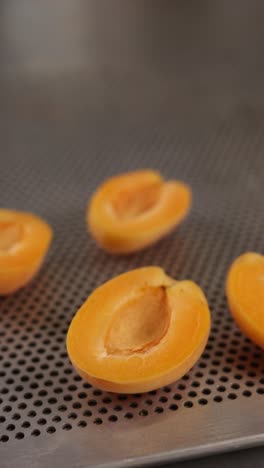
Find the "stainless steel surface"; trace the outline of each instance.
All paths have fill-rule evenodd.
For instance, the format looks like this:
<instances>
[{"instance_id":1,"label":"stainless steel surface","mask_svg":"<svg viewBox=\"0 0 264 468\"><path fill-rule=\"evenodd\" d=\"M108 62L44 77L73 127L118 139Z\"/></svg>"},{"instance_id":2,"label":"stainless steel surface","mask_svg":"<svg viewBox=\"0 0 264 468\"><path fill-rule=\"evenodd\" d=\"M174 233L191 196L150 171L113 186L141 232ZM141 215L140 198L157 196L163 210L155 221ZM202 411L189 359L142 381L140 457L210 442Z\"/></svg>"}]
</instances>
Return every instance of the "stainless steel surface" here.
<instances>
[{"instance_id":1,"label":"stainless steel surface","mask_svg":"<svg viewBox=\"0 0 264 468\"><path fill-rule=\"evenodd\" d=\"M55 239L45 266L31 285L14 295L0 300L0 376L1 380L0 399L1 467L45 467L49 465L69 467L128 466L174 460L264 443L263 418L264 370L263 353L240 333L229 314L224 293L225 276L228 266L237 255L246 250L263 251L264 220L263 215L264 169L263 17L264 9L262 2L237 1L225 2L115 2L49 1L41 3L11 0L1 2L0 29L0 160L0 194L2 206L33 211L47 219L54 227ZM159 264L174 278L190 278L199 283L208 297L212 311L213 325L207 348L199 362L181 381L149 394L128 396L110 395L92 388L76 375L66 357L65 334L70 321L79 306L97 285L126 270L147 264ZM87 200L98 184L112 174L140 167L153 167L161 170L165 176L183 179L193 187L194 205L188 220L172 235L144 252L126 257L112 257L99 250L86 232L84 217Z\"/></svg>"}]
</instances>

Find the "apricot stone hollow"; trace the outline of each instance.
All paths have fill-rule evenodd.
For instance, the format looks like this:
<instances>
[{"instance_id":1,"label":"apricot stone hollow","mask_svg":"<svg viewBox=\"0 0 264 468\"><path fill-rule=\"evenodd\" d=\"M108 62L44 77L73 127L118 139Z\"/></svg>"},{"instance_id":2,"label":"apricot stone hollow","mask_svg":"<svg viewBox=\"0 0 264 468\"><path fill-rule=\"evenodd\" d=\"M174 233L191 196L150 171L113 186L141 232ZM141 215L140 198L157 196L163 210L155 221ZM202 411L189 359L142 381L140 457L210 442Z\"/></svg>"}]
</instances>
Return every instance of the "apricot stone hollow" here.
<instances>
[{"instance_id":1,"label":"apricot stone hollow","mask_svg":"<svg viewBox=\"0 0 264 468\"><path fill-rule=\"evenodd\" d=\"M185 184L178 181L164 181L158 172L151 170L141 170L116 176L108 180L99 187L93 196L88 206L87 213L87 220L88 228L97 243L108 252L119 254L124 254L140 250L157 241L176 227L188 213L191 203L191 189Z\"/></svg>"},{"instance_id":2,"label":"apricot stone hollow","mask_svg":"<svg viewBox=\"0 0 264 468\"><path fill-rule=\"evenodd\" d=\"M210 328L210 315L206 299L201 289L191 281L176 281L171 278L159 267L150 266L130 271L114 278L95 290L77 312L70 325L67 336L67 350L73 365L79 374L91 384L106 391L124 393L139 393L149 391L167 385L183 376L198 360L206 345Z\"/></svg>"},{"instance_id":3,"label":"apricot stone hollow","mask_svg":"<svg viewBox=\"0 0 264 468\"><path fill-rule=\"evenodd\" d=\"M52 229L46 222L33 214L4 209L0 209L0 295L7 295L14 292L28 283L35 275L38 271L48 250L52 237Z\"/></svg>"},{"instance_id":4,"label":"apricot stone hollow","mask_svg":"<svg viewBox=\"0 0 264 468\"><path fill-rule=\"evenodd\" d=\"M238 257L231 266L228 273L227 278L226 292L230 310L236 322L245 335L262 348L264 349L264 256L260 254L252 252L248 252Z\"/></svg>"}]
</instances>

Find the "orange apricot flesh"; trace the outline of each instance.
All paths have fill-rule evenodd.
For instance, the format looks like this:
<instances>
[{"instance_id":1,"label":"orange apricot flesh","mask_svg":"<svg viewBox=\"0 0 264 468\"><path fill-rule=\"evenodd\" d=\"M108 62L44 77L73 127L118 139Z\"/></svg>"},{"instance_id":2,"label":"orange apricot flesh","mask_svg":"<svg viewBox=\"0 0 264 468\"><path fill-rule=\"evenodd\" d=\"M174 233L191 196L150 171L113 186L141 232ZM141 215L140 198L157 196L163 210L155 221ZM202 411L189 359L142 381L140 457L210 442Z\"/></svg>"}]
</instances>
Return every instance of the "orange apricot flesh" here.
<instances>
[{"instance_id":1,"label":"orange apricot flesh","mask_svg":"<svg viewBox=\"0 0 264 468\"><path fill-rule=\"evenodd\" d=\"M136 269L120 275L107 282L95 290L77 312L70 325L67 336L67 350L73 365L79 374L91 384L106 391L124 393L136 393L149 391L168 384L182 377L198 360L206 344L210 328L210 315L206 299L200 288L191 281L176 281L166 275L161 268L152 266Z\"/></svg>"},{"instance_id":2,"label":"orange apricot flesh","mask_svg":"<svg viewBox=\"0 0 264 468\"><path fill-rule=\"evenodd\" d=\"M92 235L100 246L111 253L124 254L140 250L155 242L167 234L180 223L189 211L191 203L191 189L183 183L178 181L165 181L158 172L150 170L141 170L112 177L100 186L93 196L87 210L87 224Z\"/></svg>"},{"instance_id":3,"label":"orange apricot flesh","mask_svg":"<svg viewBox=\"0 0 264 468\"><path fill-rule=\"evenodd\" d=\"M4 209L0 209L0 295L7 295L14 292L28 283L38 271L48 250L52 237L52 229L48 224L38 217L29 213L15 211Z\"/></svg>"},{"instance_id":4,"label":"orange apricot flesh","mask_svg":"<svg viewBox=\"0 0 264 468\"><path fill-rule=\"evenodd\" d=\"M235 320L245 335L262 348L264 349L264 256L260 254L252 252L244 253L234 261L229 270L227 278L226 292L230 310Z\"/></svg>"}]
</instances>

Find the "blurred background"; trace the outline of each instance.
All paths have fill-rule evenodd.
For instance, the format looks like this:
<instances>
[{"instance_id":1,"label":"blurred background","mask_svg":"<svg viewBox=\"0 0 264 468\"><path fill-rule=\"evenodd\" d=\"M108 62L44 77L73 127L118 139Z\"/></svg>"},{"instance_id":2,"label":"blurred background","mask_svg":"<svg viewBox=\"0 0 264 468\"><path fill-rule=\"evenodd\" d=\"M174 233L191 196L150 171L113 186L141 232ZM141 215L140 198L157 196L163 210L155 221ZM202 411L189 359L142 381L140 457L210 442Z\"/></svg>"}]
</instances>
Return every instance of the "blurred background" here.
<instances>
[{"instance_id":1,"label":"blurred background","mask_svg":"<svg viewBox=\"0 0 264 468\"><path fill-rule=\"evenodd\" d=\"M241 159L240 172L250 194L260 190L263 142L263 3L258 1L159 1L149 2L58 0L42 2L9 0L2 0L0 7L0 108L1 159L4 163L0 173L3 204L25 206L16 192L11 197L7 187L14 185L31 209L33 185L35 197L41 202L43 192L54 191L76 208L73 197L88 196L93 188L87 189L91 179L98 182L112 174L144 166L152 166L164 171L165 176L173 175L193 184L202 198L207 198L211 183L219 190L219 196L225 196L220 185L237 177L237 161ZM22 175L26 168L30 169L31 185ZM74 174L78 180L78 187L71 185ZM204 174L197 178L197 171L203 168ZM55 182L54 174L58 174L60 180ZM222 154L227 163L221 164ZM100 171L98 179L93 171ZM52 167L46 163L52 159ZM55 218L59 213L49 214ZM72 192L69 198L69 186Z\"/></svg>"}]
</instances>

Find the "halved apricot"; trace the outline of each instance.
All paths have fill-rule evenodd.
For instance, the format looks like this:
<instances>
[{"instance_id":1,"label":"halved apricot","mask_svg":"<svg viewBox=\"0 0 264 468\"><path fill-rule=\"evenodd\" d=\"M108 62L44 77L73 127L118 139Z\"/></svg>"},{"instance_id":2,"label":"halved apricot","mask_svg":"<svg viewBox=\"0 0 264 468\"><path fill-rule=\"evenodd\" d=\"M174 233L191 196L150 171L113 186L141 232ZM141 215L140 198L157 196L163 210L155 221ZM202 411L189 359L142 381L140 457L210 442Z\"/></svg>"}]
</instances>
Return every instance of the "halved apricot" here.
<instances>
[{"instance_id":1,"label":"halved apricot","mask_svg":"<svg viewBox=\"0 0 264 468\"><path fill-rule=\"evenodd\" d=\"M166 275L161 268L152 266L137 269L120 275L102 285L92 293L73 318L67 334L67 350L73 365L81 376L96 387L112 392L130 393L146 392L170 383L182 377L194 364L200 356L207 342L210 326L210 315L206 299L200 288L191 281L176 281Z\"/></svg>"},{"instance_id":2,"label":"halved apricot","mask_svg":"<svg viewBox=\"0 0 264 468\"><path fill-rule=\"evenodd\" d=\"M0 295L10 294L28 283L40 268L51 241L52 235L51 227L45 222L36 216L28 213L9 210L4 209L0 209Z\"/></svg>"},{"instance_id":3,"label":"halved apricot","mask_svg":"<svg viewBox=\"0 0 264 468\"><path fill-rule=\"evenodd\" d=\"M227 278L227 284L226 291L230 310L235 320L243 332L254 342L264 349L264 256L257 253L250 252L242 255L235 260L231 266Z\"/></svg>"},{"instance_id":4,"label":"halved apricot","mask_svg":"<svg viewBox=\"0 0 264 468\"><path fill-rule=\"evenodd\" d=\"M87 221L90 232L101 247L112 253L128 253L139 250L157 241L178 225L186 215L189 210L191 202L191 189L183 183L178 181L164 181L158 172L150 170L140 170L111 178L100 186L92 198L87 210Z\"/></svg>"}]
</instances>

